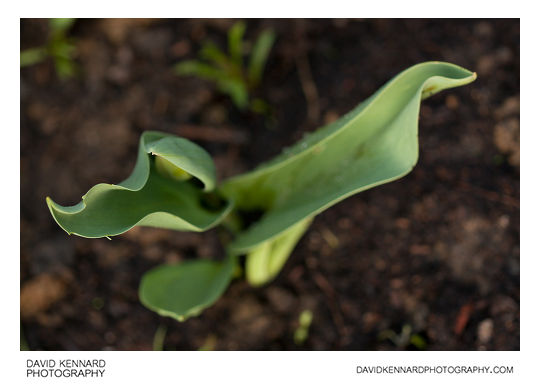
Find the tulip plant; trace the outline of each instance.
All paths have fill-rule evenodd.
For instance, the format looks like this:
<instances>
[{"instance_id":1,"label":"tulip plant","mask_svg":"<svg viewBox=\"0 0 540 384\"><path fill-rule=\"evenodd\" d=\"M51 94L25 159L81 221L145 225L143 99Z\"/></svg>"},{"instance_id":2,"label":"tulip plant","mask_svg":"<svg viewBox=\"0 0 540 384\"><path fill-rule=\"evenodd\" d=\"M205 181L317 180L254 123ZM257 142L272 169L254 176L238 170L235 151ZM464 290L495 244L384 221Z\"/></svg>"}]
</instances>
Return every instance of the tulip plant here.
<instances>
[{"instance_id":1,"label":"tulip plant","mask_svg":"<svg viewBox=\"0 0 540 384\"><path fill-rule=\"evenodd\" d=\"M250 284L258 286L269 282L279 273L298 241L307 230L314 217L329 207L358 192L401 178L412 170L418 159L418 117L421 100L445 89L467 84L475 80L476 74L458 66L442 62L424 62L403 71L366 100L338 120L317 130L273 159L257 167L253 171L233 177L218 185L213 160L203 148L185 139L170 134L152 131L144 132L140 139L136 164L130 176L119 184L99 184L91 188L76 206L60 206L47 197L47 204L54 219L67 233L89 238L118 236L136 226L158 227L182 231L204 231L222 224L231 234L230 241L224 245L224 255L220 261L203 259L187 261L174 265L161 265L145 273L139 288L140 299L145 306L164 316L169 316L181 321L196 315L211 305L224 293L232 278L240 257L246 256L245 275ZM245 218L258 216L254 222Z\"/></svg>"}]
</instances>

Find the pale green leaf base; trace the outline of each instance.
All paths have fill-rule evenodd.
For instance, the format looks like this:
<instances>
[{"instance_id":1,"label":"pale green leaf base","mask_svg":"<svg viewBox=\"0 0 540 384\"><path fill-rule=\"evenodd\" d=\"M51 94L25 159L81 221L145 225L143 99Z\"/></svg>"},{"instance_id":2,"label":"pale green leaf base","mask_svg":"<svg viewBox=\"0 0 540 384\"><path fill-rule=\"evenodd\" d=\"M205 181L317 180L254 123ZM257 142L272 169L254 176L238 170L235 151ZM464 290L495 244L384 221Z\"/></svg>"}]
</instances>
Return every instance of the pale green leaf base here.
<instances>
[{"instance_id":1,"label":"pale green leaf base","mask_svg":"<svg viewBox=\"0 0 540 384\"><path fill-rule=\"evenodd\" d=\"M274 239L265 242L257 246L247 254L246 265L246 279L251 285L256 286L265 284L274 278L280 271L298 242L302 236L307 231L312 221L311 217L298 223L293 226Z\"/></svg>"}]
</instances>

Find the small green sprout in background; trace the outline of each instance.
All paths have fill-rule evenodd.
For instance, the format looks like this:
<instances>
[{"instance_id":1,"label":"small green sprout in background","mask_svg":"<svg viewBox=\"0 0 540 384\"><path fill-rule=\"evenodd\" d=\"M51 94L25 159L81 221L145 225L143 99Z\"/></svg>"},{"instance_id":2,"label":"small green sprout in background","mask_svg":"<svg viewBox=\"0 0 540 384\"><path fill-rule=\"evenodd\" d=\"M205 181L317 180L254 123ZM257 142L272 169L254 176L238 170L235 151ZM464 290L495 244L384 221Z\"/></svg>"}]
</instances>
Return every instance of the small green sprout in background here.
<instances>
[{"instance_id":1,"label":"small green sprout in background","mask_svg":"<svg viewBox=\"0 0 540 384\"><path fill-rule=\"evenodd\" d=\"M95 297L91 300L91 304L93 308L99 311L100 310L103 308L105 303L104 302L103 298L99 297Z\"/></svg>"},{"instance_id":2,"label":"small green sprout in background","mask_svg":"<svg viewBox=\"0 0 540 384\"><path fill-rule=\"evenodd\" d=\"M417 333L412 333L412 326L408 324L404 324L402 328L401 333L398 334L394 331L390 329L380 332L379 336L379 340L389 340L396 345L399 349L404 349L411 345L419 350L423 350L427 347L427 343L424 337Z\"/></svg>"},{"instance_id":3,"label":"small green sprout in background","mask_svg":"<svg viewBox=\"0 0 540 384\"><path fill-rule=\"evenodd\" d=\"M300 315L298 322L299 324L297 328L294 333L294 341L296 345L300 346L304 344L308 337L309 333L309 329L311 325L313 318L313 313L309 310L303 310Z\"/></svg>"},{"instance_id":4,"label":"small green sprout in background","mask_svg":"<svg viewBox=\"0 0 540 384\"><path fill-rule=\"evenodd\" d=\"M29 351L30 349L27 342L23 329L22 325L21 323L20 330L20 350L23 351Z\"/></svg>"},{"instance_id":5,"label":"small green sprout in background","mask_svg":"<svg viewBox=\"0 0 540 384\"><path fill-rule=\"evenodd\" d=\"M75 75L77 69L74 60L76 48L72 40L67 35L68 30L72 27L76 19L72 18L53 18L49 20L49 36L46 45L38 47L26 49L20 53L20 67L27 67L42 62L48 58L52 58L54 62L57 75L62 79L66 79Z\"/></svg>"},{"instance_id":6,"label":"small green sprout in background","mask_svg":"<svg viewBox=\"0 0 540 384\"><path fill-rule=\"evenodd\" d=\"M182 61L175 66L176 73L185 76L190 75L215 82L219 91L229 96L237 108L241 110L249 109L253 112L261 114L268 113L269 107L264 100L251 97L251 93L260 85L265 66L271 49L275 39L275 33L271 30L266 30L261 33L249 51L249 61L246 68L244 64L244 56L245 50L243 37L247 26L242 22L237 22L228 30L228 54L224 53L217 45L209 41L204 44L199 53L199 59Z\"/></svg>"},{"instance_id":7,"label":"small green sprout in background","mask_svg":"<svg viewBox=\"0 0 540 384\"><path fill-rule=\"evenodd\" d=\"M201 351L214 351L216 348L217 341L217 337L213 334L209 334L206 338L203 344L198 350Z\"/></svg>"},{"instance_id":8,"label":"small green sprout in background","mask_svg":"<svg viewBox=\"0 0 540 384\"><path fill-rule=\"evenodd\" d=\"M160 324L156 330L153 340L153 350L156 351L163 351L165 336L166 338L167 328L164 324Z\"/></svg>"}]
</instances>

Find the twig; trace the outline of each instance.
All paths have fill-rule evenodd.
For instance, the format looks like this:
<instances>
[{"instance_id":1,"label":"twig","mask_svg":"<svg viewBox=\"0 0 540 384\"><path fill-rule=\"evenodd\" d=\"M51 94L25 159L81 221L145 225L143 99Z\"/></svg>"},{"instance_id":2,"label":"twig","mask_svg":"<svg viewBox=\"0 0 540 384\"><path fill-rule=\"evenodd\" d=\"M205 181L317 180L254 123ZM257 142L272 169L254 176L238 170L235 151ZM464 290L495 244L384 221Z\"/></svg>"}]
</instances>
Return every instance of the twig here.
<instances>
[{"instance_id":1,"label":"twig","mask_svg":"<svg viewBox=\"0 0 540 384\"><path fill-rule=\"evenodd\" d=\"M318 272L314 272L314 280L316 284L326 296L328 305L330 308L330 310L334 324L335 324L340 337L338 344L338 348L342 347L347 336L347 331L342 313L336 296L335 291L328 281L323 275Z\"/></svg>"},{"instance_id":2,"label":"twig","mask_svg":"<svg viewBox=\"0 0 540 384\"><path fill-rule=\"evenodd\" d=\"M518 200L511 196L493 191L488 190L478 187L472 185L468 183L462 181L458 183L458 188L465 192L471 192L487 200L500 203L511 206L515 208L520 208L519 200Z\"/></svg>"},{"instance_id":3,"label":"twig","mask_svg":"<svg viewBox=\"0 0 540 384\"><path fill-rule=\"evenodd\" d=\"M299 77L301 84L307 103L307 117L310 122L314 123L318 121L320 110L318 91L312 76L308 58L306 53L303 52L295 56L296 65L298 70Z\"/></svg>"},{"instance_id":4,"label":"twig","mask_svg":"<svg viewBox=\"0 0 540 384\"><path fill-rule=\"evenodd\" d=\"M474 309L474 307L472 303L468 303L468 304L463 305L460 310L456 319L454 327L454 334L458 336L460 336L463 332L467 324Z\"/></svg>"}]
</instances>

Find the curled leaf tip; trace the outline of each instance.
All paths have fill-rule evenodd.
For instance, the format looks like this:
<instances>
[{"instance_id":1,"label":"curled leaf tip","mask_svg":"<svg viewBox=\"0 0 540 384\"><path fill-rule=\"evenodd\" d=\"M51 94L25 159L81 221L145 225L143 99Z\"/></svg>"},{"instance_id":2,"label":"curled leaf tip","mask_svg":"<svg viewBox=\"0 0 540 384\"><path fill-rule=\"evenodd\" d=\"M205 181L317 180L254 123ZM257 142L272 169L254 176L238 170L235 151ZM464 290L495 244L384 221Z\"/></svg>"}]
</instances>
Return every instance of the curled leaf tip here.
<instances>
[{"instance_id":1,"label":"curled leaf tip","mask_svg":"<svg viewBox=\"0 0 540 384\"><path fill-rule=\"evenodd\" d=\"M89 238L108 237L118 235L138 225L188 231L202 231L210 228L219 223L233 207L229 201L217 207L207 208L203 203L207 195L214 187L216 182L215 169L212 159L201 147L187 140L163 133L147 130L141 137L136 165L131 175L120 184L99 184L91 188L82 198L79 204L68 207L58 205L47 196L46 201L50 211L55 220L66 232ZM195 178L201 183L192 183L190 178ZM156 166L154 158L159 159Z\"/></svg>"},{"instance_id":2,"label":"curled leaf tip","mask_svg":"<svg viewBox=\"0 0 540 384\"><path fill-rule=\"evenodd\" d=\"M229 246L232 252L246 253L268 240L274 238L308 217L312 217L347 197L370 188L401 178L412 170L418 159L418 121L420 104L423 99L443 90L468 84L476 79L475 73L451 63L437 62L425 62L410 67L393 78L370 97L337 121L314 132L272 160L258 167L254 171L226 180L220 188L224 196L237 202L239 209L250 210L259 209L265 212L262 218L243 231Z\"/></svg>"}]
</instances>

